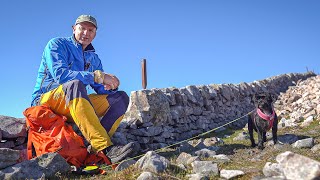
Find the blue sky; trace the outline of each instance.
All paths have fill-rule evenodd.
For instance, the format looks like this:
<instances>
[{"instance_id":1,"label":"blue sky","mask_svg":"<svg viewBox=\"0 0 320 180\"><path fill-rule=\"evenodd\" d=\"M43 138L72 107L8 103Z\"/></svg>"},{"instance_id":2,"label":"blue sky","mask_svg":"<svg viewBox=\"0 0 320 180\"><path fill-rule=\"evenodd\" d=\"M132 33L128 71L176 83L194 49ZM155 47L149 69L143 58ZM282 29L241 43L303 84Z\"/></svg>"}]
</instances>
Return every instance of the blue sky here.
<instances>
[{"instance_id":1,"label":"blue sky","mask_svg":"<svg viewBox=\"0 0 320 180\"><path fill-rule=\"evenodd\" d=\"M121 82L120 88L128 93L142 89L140 62L142 58L146 58L148 67L148 88L182 87L191 85L250 82L281 74L295 72L306 72L307 68L319 74L320 70L320 0L314 0L208 0L134 0L101 1L95 0L88 0L22 1L12 0L2 2L0 14L1 20L0 32L2 41L0 45L2 68L0 72L1 84L0 92L1 96L0 115L23 117L22 111L29 106L43 49L48 41L53 37L73 35L71 27L77 17L81 14L90 14L96 17L99 28L93 44L97 53L101 59L106 72L117 75Z\"/></svg>"}]
</instances>

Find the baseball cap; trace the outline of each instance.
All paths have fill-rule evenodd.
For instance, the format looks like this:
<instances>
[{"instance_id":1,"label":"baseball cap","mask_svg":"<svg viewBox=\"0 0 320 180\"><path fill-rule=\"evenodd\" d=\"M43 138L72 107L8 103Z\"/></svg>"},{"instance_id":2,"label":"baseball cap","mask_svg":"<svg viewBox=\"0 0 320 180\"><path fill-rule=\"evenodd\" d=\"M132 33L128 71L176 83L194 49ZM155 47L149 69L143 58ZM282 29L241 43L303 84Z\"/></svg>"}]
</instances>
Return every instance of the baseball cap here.
<instances>
[{"instance_id":1,"label":"baseball cap","mask_svg":"<svg viewBox=\"0 0 320 180\"><path fill-rule=\"evenodd\" d=\"M82 22L89 22L93 24L96 28L98 28L96 19L92 16L90 15L80 15L76 20L75 24L78 24Z\"/></svg>"}]
</instances>

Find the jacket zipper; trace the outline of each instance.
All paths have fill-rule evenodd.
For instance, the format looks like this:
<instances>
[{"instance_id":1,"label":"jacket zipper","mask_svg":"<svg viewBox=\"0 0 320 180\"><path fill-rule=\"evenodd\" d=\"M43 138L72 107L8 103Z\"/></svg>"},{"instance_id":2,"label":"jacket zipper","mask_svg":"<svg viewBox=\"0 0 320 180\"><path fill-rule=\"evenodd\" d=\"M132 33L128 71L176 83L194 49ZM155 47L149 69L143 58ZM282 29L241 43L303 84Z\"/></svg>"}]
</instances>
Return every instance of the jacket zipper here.
<instances>
[{"instance_id":1,"label":"jacket zipper","mask_svg":"<svg viewBox=\"0 0 320 180\"><path fill-rule=\"evenodd\" d=\"M87 67L87 63L85 58L84 51L82 52L84 63L84 70L85 72L88 68Z\"/></svg>"}]
</instances>

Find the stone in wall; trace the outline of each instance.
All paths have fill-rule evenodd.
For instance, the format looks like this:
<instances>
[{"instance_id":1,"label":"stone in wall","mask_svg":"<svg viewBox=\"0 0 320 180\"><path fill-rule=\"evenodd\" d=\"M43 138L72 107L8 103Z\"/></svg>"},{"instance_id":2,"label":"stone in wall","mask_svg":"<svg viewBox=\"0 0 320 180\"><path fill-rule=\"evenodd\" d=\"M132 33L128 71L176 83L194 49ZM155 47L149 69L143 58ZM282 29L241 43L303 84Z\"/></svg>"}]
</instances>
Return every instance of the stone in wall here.
<instances>
[{"instance_id":1,"label":"stone in wall","mask_svg":"<svg viewBox=\"0 0 320 180\"><path fill-rule=\"evenodd\" d=\"M4 116L0 115L0 128L2 135L2 139L8 139L21 137L25 137L26 135L26 123L24 118L17 118L6 116Z\"/></svg>"},{"instance_id":2,"label":"stone in wall","mask_svg":"<svg viewBox=\"0 0 320 180\"><path fill-rule=\"evenodd\" d=\"M25 120L24 118L17 118L6 116L1 116L0 114L0 148L10 148L20 150L25 149L27 140L26 136L27 136Z\"/></svg>"},{"instance_id":3,"label":"stone in wall","mask_svg":"<svg viewBox=\"0 0 320 180\"><path fill-rule=\"evenodd\" d=\"M129 110L126 114L124 119L130 124L134 123L138 125L141 124L151 122L155 124L159 124L172 123L172 118L170 113L169 102L167 96L165 96L163 92L157 89L153 89L151 90L133 91L131 94L130 99L130 103L128 108Z\"/></svg>"}]
</instances>

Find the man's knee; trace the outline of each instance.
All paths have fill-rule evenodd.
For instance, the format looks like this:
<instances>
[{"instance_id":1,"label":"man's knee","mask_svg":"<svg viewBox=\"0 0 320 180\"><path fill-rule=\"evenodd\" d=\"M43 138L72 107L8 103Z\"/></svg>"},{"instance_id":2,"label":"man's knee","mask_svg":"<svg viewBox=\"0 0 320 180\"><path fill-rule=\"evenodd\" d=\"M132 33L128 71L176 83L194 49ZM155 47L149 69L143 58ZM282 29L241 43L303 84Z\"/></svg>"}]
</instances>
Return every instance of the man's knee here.
<instances>
[{"instance_id":1,"label":"man's knee","mask_svg":"<svg viewBox=\"0 0 320 180\"><path fill-rule=\"evenodd\" d=\"M121 100L126 106L127 107L128 107L129 101L129 97L126 92L122 91L118 91L118 93L120 93Z\"/></svg>"},{"instance_id":2,"label":"man's knee","mask_svg":"<svg viewBox=\"0 0 320 180\"><path fill-rule=\"evenodd\" d=\"M84 85L82 81L78 80L72 80L67 82L62 85L63 86L62 88L66 96L66 101L68 102L74 99L75 98L84 98L88 100L89 101L87 94L86 86Z\"/></svg>"},{"instance_id":3,"label":"man's knee","mask_svg":"<svg viewBox=\"0 0 320 180\"><path fill-rule=\"evenodd\" d=\"M108 95L107 98L108 102L110 105L110 106L118 104L119 105L120 105L126 109L128 106L129 102L129 98L127 94L125 93L127 92L121 91L117 91L116 93Z\"/></svg>"}]
</instances>

